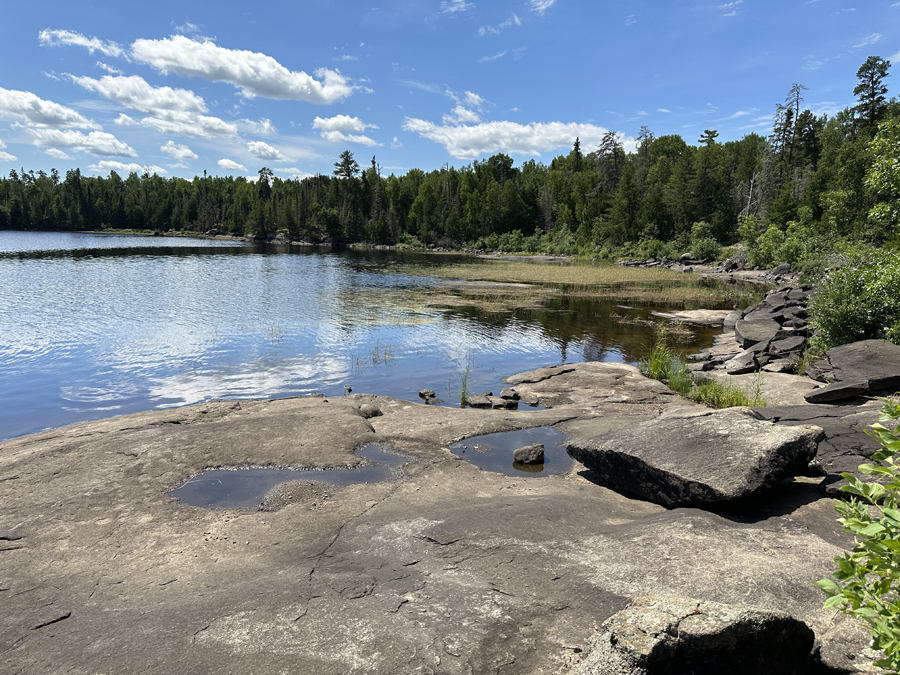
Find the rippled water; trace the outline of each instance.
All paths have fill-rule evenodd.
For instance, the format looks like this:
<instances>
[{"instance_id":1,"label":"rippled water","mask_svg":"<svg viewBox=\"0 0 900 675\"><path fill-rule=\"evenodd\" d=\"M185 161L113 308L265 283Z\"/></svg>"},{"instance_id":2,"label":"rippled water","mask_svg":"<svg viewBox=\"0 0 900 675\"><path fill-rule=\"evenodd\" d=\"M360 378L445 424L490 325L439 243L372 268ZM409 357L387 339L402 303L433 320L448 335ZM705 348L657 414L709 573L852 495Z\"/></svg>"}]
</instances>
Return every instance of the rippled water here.
<instances>
[{"instance_id":1,"label":"rippled water","mask_svg":"<svg viewBox=\"0 0 900 675\"><path fill-rule=\"evenodd\" d=\"M280 397L318 392L330 396L343 395L346 388L416 400L419 388L433 388L448 404L459 403L460 375L468 365L470 392L499 391L502 376L564 361L599 360L635 362L650 339L646 329L620 325L608 318L613 306L592 299L559 297L542 307L488 312L469 306L442 308L430 300L446 292L437 278L396 273L399 266L439 266L448 259L441 256L392 252L314 252L220 241L109 235L0 232L0 439L83 420L225 397ZM645 316L649 308L632 311Z\"/></svg>"}]
</instances>

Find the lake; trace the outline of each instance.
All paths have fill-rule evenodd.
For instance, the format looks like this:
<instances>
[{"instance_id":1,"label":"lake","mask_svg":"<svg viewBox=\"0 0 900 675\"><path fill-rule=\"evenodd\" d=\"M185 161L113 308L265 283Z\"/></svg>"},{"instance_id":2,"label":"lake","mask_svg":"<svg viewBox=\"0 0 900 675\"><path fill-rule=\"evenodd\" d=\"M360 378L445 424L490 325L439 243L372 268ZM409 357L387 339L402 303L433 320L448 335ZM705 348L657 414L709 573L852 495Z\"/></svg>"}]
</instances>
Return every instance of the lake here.
<instances>
[{"instance_id":1,"label":"lake","mask_svg":"<svg viewBox=\"0 0 900 675\"><path fill-rule=\"evenodd\" d=\"M653 339L647 326L624 324L609 314L646 317L652 307L621 308L600 299L557 295L534 302L471 301L436 275L441 265L461 260L459 256L395 251L334 251L255 245L232 241L124 235L0 232L0 440L84 420L223 398L270 398L309 394L377 393L417 401L420 388L434 389L446 405L459 405L461 377L468 368L470 393L499 392L502 377L542 366L590 359L636 363ZM697 335L696 348L711 342L711 330Z\"/></svg>"}]
</instances>

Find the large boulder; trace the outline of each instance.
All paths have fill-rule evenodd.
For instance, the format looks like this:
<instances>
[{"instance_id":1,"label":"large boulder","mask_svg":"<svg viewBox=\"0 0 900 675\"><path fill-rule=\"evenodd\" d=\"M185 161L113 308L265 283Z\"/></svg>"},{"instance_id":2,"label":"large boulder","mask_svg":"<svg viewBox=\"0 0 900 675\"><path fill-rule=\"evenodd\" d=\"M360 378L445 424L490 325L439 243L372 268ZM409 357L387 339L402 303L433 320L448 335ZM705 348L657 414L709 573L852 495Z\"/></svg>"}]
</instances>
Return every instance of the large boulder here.
<instances>
[{"instance_id":1,"label":"large boulder","mask_svg":"<svg viewBox=\"0 0 900 675\"><path fill-rule=\"evenodd\" d=\"M833 381L829 385L812 391L805 397L809 403L822 403L846 399L856 396L900 387L900 347L886 340L864 340L832 348L827 352L826 360L815 363L814 374L824 380Z\"/></svg>"},{"instance_id":2,"label":"large boulder","mask_svg":"<svg viewBox=\"0 0 900 675\"><path fill-rule=\"evenodd\" d=\"M571 456L595 472L605 482L617 489L634 494L667 507L699 505L733 501L763 493L785 478L805 472L816 451L823 430L811 425L777 427L749 408L732 408L724 410L692 412L643 422L608 435L570 440L566 449Z\"/></svg>"},{"instance_id":3,"label":"large boulder","mask_svg":"<svg viewBox=\"0 0 900 675\"><path fill-rule=\"evenodd\" d=\"M571 671L571 675L718 675L725 672L735 675L795 675L806 672L815 637L813 632L805 623L782 612L753 609L675 596L646 596L639 598L604 622L600 631L590 639L591 649L585 660Z\"/></svg>"}]
</instances>

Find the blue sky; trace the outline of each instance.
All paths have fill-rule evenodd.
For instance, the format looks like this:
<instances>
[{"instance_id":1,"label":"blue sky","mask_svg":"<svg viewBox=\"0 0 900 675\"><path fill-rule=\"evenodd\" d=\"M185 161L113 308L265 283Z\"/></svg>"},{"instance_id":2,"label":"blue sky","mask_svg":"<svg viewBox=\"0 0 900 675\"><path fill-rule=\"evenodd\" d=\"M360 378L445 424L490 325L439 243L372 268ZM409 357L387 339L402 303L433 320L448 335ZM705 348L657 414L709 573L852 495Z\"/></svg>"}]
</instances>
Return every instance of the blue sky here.
<instances>
[{"instance_id":1,"label":"blue sky","mask_svg":"<svg viewBox=\"0 0 900 675\"><path fill-rule=\"evenodd\" d=\"M769 133L774 109L795 82L805 85L805 105L817 113L833 113L853 103L856 70L871 54L898 62L887 82L891 97L900 89L900 0L735 0L723 1L579 0L318 0L314 2L113 2L49 0L8 5L0 32L0 175L14 168L64 171L77 167L90 176L148 170L164 176L255 175L265 165L284 178L331 172L340 153L348 148L363 166L375 156L385 174L466 164L505 151L519 163L532 157L548 163L580 137L584 151L595 150L607 129L619 132L628 149L644 124L656 135L679 134L693 144L705 128L718 129L721 140L737 139L750 132Z\"/></svg>"}]
</instances>

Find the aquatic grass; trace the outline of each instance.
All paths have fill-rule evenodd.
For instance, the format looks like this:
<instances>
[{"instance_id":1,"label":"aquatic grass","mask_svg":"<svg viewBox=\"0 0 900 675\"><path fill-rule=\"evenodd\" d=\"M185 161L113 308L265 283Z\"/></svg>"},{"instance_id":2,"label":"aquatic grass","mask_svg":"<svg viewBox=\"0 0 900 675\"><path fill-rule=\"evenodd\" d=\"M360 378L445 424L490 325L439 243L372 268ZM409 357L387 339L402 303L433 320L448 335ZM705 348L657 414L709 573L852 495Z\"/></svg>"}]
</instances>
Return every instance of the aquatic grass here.
<instances>
[{"instance_id":1,"label":"aquatic grass","mask_svg":"<svg viewBox=\"0 0 900 675\"><path fill-rule=\"evenodd\" d=\"M696 385L691 393L691 399L713 408L724 408L741 406L748 407L766 407L767 402L761 393L761 371L753 392L749 395L740 388L716 379L708 379Z\"/></svg>"},{"instance_id":2,"label":"aquatic grass","mask_svg":"<svg viewBox=\"0 0 900 675\"><path fill-rule=\"evenodd\" d=\"M524 283L555 287L556 292L593 297L601 296L613 300L688 306L734 304L753 304L752 300L760 292L736 289L720 282L658 268L625 267L607 263L574 263L565 265L517 261L482 260L477 262L461 262L429 267L403 266L402 273L413 275L464 280Z\"/></svg>"}]
</instances>

